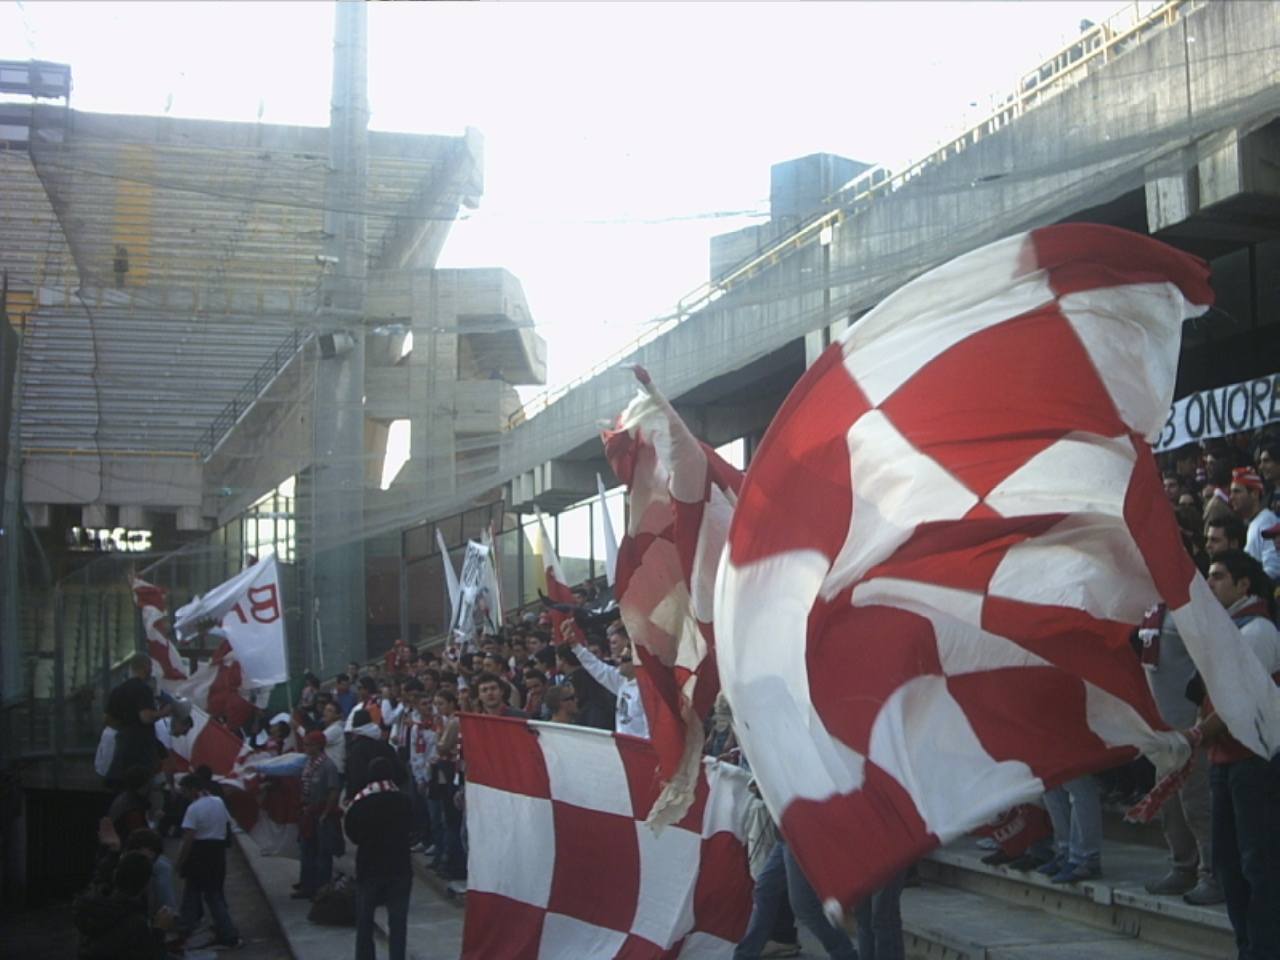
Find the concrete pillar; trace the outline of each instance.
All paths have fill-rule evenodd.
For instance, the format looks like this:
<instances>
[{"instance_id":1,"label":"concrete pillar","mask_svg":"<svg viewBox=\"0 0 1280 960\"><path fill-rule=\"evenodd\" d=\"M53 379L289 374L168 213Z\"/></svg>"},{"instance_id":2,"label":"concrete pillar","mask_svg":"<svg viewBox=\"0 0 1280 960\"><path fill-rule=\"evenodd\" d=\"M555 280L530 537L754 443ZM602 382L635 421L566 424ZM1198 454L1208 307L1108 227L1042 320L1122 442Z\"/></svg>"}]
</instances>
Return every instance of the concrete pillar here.
<instances>
[{"instance_id":1,"label":"concrete pillar","mask_svg":"<svg viewBox=\"0 0 1280 960\"><path fill-rule=\"evenodd\" d=\"M317 617L325 667L366 658L366 634L364 550L364 410L365 352L363 323L366 288L366 219L364 213L368 172L367 11L363 3L344 0L336 5L333 83L330 131L330 164L325 193L326 266L322 284L321 333L345 333L332 339L335 349L317 361L313 425L312 520L310 524L309 604L318 599Z\"/></svg>"}]
</instances>

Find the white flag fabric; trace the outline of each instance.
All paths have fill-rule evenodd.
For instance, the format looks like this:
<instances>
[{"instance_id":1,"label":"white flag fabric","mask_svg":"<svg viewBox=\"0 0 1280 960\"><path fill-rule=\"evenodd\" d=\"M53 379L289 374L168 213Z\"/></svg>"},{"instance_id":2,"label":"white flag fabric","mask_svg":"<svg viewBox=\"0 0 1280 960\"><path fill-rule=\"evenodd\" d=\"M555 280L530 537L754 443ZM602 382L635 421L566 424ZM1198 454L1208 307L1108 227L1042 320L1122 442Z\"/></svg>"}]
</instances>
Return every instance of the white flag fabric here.
<instances>
[{"instance_id":1,"label":"white flag fabric","mask_svg":"<svg viewBox=\"0 0 1280 960\"><path fill-rule=\"evenodd\" d=\"M452 561L441 531L437 527L435 533L443 565L445 579L451 605L451 624L456 624L458 619L460 598L460 590L458 576L452 565Z\"/></svg>"},{"instance_id":2,"label":"white flag fabric","mask_svg":"<svg viewBox=\"0 0 1280 960\"><path fill-rule=\"evenodd\" d=\"M601 475L597 473L596 478L602 516L603 531L606 553L606 576L609 587L613 588L615 584L618 555L618 543L606 501L606 489Z\"/></svg>"},{"instance_id":3,"label":"white flag fabric","mask_svg":"<svg viewBox=\"0 0 1280 960\"><path fill-rule=\"evenodd\" d=\"M288 676L285 636L277 560L272 553L229 580L180 608L174 618L174 628L180 638L189 638L197 632L200 624L208 620L219 622L240 666L243 686L248 688L265 686L286 681Z\"/></svg>"}]
</instances>

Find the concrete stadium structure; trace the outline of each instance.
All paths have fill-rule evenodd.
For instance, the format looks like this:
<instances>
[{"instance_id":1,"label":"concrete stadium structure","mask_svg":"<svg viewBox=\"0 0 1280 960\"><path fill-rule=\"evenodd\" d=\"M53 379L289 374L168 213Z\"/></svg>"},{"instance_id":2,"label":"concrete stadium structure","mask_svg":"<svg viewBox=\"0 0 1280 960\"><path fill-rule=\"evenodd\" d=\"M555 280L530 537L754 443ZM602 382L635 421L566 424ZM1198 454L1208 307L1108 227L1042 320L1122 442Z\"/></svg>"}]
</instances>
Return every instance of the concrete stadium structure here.
<instances>
[{"instance_id":1,"label":"concrete stadium structure","mask_svg":"<svg viewBox=\"0 0 1280 960\"><path fill-rule=\"evenodd\" d=\"M134 554L96 555L86 530L150 531L150 550L135 557L175 603L236 571L249 553L275 548L284 563L292 666L325 670L378 653L394 636L427 639L446 619L437 529L452 550L491 524L499 535L507 598L532 595L526 521L536 506L593 537L595 474L608 476L596 432L635 393L627 364L643 363L697 432L714 445L742 439L748 456L805 364L887 294L926 269L998 237L1045 224L1088 219L1153 234L1212 261L1219 307L1186 329L1180 393L1276 370L1280 350L1280 4L1242 0L1135 3L1032 69L991 116L904 171L822 154L774 167L771 222L712 242L709 279L638 343L585 377L521 407L514 386L544 383L547 360L518 280L504 270L441 270L435 265L454 218L483 195L481 139L366 131L360 22L349 22L335 68L334 114L327 129L88 114L69 108L70 69L54 64L0 64L0 91L64 102L0 103L0 269L7 279L2 312L18 336L0 329L4 524L0 528L0 758L28 760L27 788L83 786L113 670L139 638L125 578ZM937 884L1013 904L1033 903L1099 929L1099 956L1221 956L1226 940L1222 918L1097 885L1074 899L1032 882L1029 888L952 851L922 868ZM1080 955L991 947L989 913L932 889L931 915L948 918L946 933L916 924L914 945L931 957ZM27 816L53 874L77 864L52 814L29 802ZM379 479L395 422L407 430L409 458L385 491ZM594 541L588 558L575 558L574 580L600 572ZM1157 947L1106 953L1135 930Z\"/></svg>"}]
</instances>

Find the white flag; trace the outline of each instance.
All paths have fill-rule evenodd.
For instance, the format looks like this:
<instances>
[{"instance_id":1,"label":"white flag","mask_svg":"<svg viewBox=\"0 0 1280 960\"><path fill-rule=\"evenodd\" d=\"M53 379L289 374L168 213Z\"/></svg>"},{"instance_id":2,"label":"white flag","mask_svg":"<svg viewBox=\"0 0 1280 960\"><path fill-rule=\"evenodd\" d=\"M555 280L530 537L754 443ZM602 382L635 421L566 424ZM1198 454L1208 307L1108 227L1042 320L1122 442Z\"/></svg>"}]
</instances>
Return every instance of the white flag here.
<instances>
[{"instance_id":1,"label":"white flag","mask_svg":"<svg viewBox=\"0 0 1280 960\"><path fill-rule=\"evenodd\" d=\"M229 580L180 608L175 615L174 628L179 637L188 638L197 633L199 624L208 620L219 622L241 668L244 687L258 687L286 681L288 677L285 637L277 561L275 555L269 555Z\"/></svg>"},{"instance_id":2,"label":"white flag","mask_svg":"<svg viewBox=\"0 0 1280 960\"><path fill-rule=\"evenodd\" d=\"M452 565L452 561L441 532L437 526L435 533L443 564L446 583L451 605L451 624L456 624L458 620L460 596L460 590L457 574Z\"/></svg>"},{"instance_id":3,"label":"white flag","mask_svg":"<svg viewBox=\"0 0 1280 960\"><path fill-rule=\"evenodd\" d=\"M618 545L606 501L606 490L601 476L598 472L596 476L601 511L603 520L603 530L606 552L606 574L608 586L613 588L615 581L618 553Z\"/></svg>"}]
</instances>

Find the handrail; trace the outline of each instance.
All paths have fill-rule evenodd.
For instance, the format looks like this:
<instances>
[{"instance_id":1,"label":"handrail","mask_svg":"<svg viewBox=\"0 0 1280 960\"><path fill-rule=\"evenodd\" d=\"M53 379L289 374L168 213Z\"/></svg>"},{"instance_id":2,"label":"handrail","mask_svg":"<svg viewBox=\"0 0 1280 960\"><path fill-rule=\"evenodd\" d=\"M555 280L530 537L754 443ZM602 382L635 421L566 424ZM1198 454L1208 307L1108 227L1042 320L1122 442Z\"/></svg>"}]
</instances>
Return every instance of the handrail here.
<instances>
[{"instance_id":1,"label":"handrail","mask_svg":"<svg viewBox=\"0 0 1280 960\"><path fill-rule=\"evenodd\" d=\"M232 398L201 435L195 446L195 452L202 460L207 462L230 431L248 411L289 362L314 335L310 332L305 332L300 328L295 328L254 373L253 377L240 387Z\"/></svg>"},{"instance_id":2,"label":"handrail","mask_svg":"<svg viewBox=\"0 0 1280 960\"><path fill-rule=\"evenodd\" d=\"M840 225L852 206L895 191L911 180L977 142L983 135L996 132L1039 103L1065 78L1080 72L1101 55L1107 63L1114 48L1135 36L1140 41L1150 26L1176 22L1180 8L1199 4L1203 0L1165 0L1143 14L1140 0L1135 0L1067 44L1035 68L1022 74L1016 91L986 117L923 158L895 174L883 166L872 166L823 200L837 206L797 226L765 250L753 255L722 277L706 281L680 299L672 313L656 318L649 329L566 383L534 397L508 418L508 430L541 412L575 388L604 372L723 296L735 284L754 275L759 268L822 236L823 231ZM1120 29L1112 24L1131 15L1133 23Z\"/></svg>"},{"instance_id":3,"label":"handrail","mask_svg":"<svg viewBox=\"0 0 1280 960\"><path fill-rule=\"evenodd\" d=\"M198 452L187 450L149 450L125 448L117 449L94 448L22 447L21 454L24 459L31 457L75 457L79 456L100 457L176 459L195 459L199 456Z\"/></svg>"}]
</instances>

